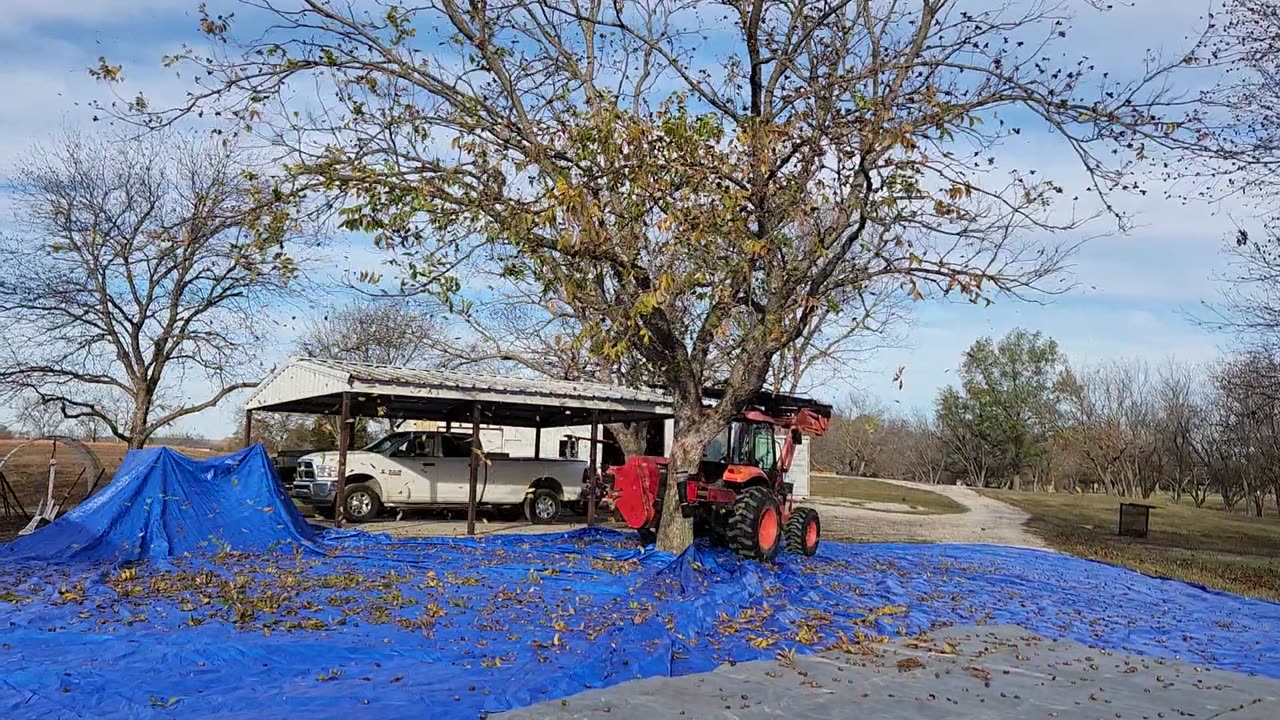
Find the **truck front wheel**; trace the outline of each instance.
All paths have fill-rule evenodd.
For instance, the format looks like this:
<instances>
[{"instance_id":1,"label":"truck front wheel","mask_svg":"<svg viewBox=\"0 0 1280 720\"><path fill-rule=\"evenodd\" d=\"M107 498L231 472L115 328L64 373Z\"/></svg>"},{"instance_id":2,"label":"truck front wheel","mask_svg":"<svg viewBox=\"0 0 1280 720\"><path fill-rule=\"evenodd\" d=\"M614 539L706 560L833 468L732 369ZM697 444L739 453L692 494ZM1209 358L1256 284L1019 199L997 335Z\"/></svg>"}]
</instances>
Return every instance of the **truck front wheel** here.
<instances>
[{"instance_id":1,"label":"truck front wheel","mask_svg":"<svg viewBox=\"0 0 1280 720\"><path fill-rule=\"evenodd\" d=\"M360 523L372 521L377 517L381 510L381 502L379 496L369 484L356 484L346 488L344 499L345 517L353 522Z\"/></svg>"},{"instance_id":2,"label":"truck front wheel","mask_svg":"<svg viewBox=\"0 0 1280 720\"><path fill-rule=\"evenodd\" d=\"M527 495L524 502L524 510L526 518L532 524L549 524L556 521L561 511L561 502L558 494L547 488L537 488Z\"/></svg>"}]
</instances>

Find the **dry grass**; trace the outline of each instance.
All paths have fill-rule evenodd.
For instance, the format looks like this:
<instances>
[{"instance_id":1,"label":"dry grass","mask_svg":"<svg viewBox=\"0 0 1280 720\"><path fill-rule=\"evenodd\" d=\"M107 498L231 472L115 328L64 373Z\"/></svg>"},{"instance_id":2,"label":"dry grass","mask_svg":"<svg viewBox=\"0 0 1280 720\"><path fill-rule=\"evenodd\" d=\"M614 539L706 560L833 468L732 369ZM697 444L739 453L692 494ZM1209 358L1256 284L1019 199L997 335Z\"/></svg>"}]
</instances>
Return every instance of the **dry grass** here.
<instances>
[{"instance_id":1,"label":"dry grass","mask_svg":"<svg viewBox=\"0 0 1280 720\"><path fill-rule=\"evenodd\" d=\"M25 447L12 456L0 471L4 473L22 505L28 513L34 512L38 504L46 496L49 462L52 443L42 441ZM88 482L88 470L76 452L68 446L59 444L55 457L58 462L54 486L55 501L68 492L64 512L85 499ZM97 487L103 487L114 474L128 450L124 444L116 442L91 442L86 443L95 454L105 471ZM17 439L0 439L0 459L4 457L25 441ZM195 458L209 457L215 453L209 450L183 447L174 447L178 451ZM0 541L9 535L4 518L0 517ZM75 481L82 469L86 473ZM24 523L18 522L18 528Z\"/></svg>"},{"instance_id":2,"label":"dry grass","mask_svg":"<svg viewBox=\"0 0 1280 720\"><path fill-rule=\"evenodd\" d=\"M1249 516L1248 502L1241 500L1231 510L1227 509L1219 494L1211 493L1207 497L1202 509L1242 516ZM1280 506L1273 495L1264 502L1263 514L1275 514L1280 517ZM1193 502L1187 495L1176 501L1170 496L1161 497L1159 502L1171 504L1177 503L1189 507L1195 507Z\"/></svg>"},{"instance_id":3,"label":"dry grass","mask_svg":"<svg viewBox=\"0 0 1280 720\"><path fill-rule=\"evenodd\" d=\"M1116 535L1119 499L1107 496L984 490L985 495L1010 503L1030 513L1029 528L1055 548L1073 554L1129 567L1148 574L1170 577L1245 595L1280 600L1280 518L1255 518L1174 502L1166 497L1145 501L1160 508L1151 511L1151 531L1147 539L1124 538Z\"/></svg>"},{"instance_id":4,"label":"dry grass","mask_svg":"<svg viewBox=\"0 0 1280 720\"><path fill-rule=\"evenodd\" d=\"M937 514L952 514L966 512L966 508L952 499L923 488L915 488L864 478L812 474L810 492L817 497L846 499L867 509L875 510L875 506L867 506L866 503L886 503L911 507L910 514L930 515Z\"/></svg>"}]
</instances>

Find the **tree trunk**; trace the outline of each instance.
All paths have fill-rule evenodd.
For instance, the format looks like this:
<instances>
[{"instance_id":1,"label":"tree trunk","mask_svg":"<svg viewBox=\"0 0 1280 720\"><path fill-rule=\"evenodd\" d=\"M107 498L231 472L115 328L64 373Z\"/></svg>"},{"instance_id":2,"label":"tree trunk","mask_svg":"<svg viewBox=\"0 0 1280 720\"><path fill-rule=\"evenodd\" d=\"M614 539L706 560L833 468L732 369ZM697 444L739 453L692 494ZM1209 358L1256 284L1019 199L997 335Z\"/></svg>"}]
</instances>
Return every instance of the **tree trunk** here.
<instances>
[{"instance_id":1,"label":"tree trunk","mask_svg":"<svg viewBox=\"0 0 1280 720\"><path fill-rule=\"evenodd\" d=\"M681 433L677 421L677 430L674 437L668 466L668 475L656 544L658 549L674 553L681 553L693 543L693 528L692 521L683 517L680 510L680 500L677 489L677 482L684 477L697 472L702 449L706 441L694 433Z\"/></svg>"},{"instance_id":2,"label":"tree trunk","mask_svg":"<svg viewBox=\"0 0 1280 720\"><path fill-rule=\"evenodd\" d=\"M667 469L668 475L656 544L659 549L679 554L693 543L693 522L681 516L677 485L678 481L686 477L697 474L704 447L708 441L723 429L723 421L709 417L703 410L700 388L685 394L677 393L674 404L675 416L672 443Z\"/></svg>"},{"instance_id":3,"label":"tree trunk","mask_svg":"<svg viewBox=\"0 0 1280 720\"><path fill-rule=\"evenodd\" d=\"M1203 508L1204 505L1207 499L1207 492L1193 492L1191 497L1192 497L1194 507L1198 509Z\"/></svg>"},{"instance_id":4,"label":"tree trunk","mask_svg":"<svg viewBox=\"0 0 1280 720\"><path fill-rule=\"evenodd\" d=\"M648 436L648 422L631 422L629 423L613 423L606 426L620 446L624 456L628 458L637 456L641 456L645 454Z\"/></svg>"},{"instance_id":5,"label":"tree trunk","mask_svg":"<svg viewBox=\"0 0 1280 720\"><path fill-rule=\"evenodd\" d=\"M135 399L135 404L128 430L128 436L127 445L128 449L142 449L150 435L147 429L150 409L150 398L140 393Z\"/></svg>"}]
</instances>

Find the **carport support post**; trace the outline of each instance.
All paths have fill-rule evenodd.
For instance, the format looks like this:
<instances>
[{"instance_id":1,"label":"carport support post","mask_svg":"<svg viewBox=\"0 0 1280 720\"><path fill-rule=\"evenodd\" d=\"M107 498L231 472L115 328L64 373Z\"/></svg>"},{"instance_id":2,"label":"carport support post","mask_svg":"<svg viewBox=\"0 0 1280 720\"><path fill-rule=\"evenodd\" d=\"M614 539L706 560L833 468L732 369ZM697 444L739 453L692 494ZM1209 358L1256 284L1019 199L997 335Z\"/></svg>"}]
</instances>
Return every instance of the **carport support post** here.
<instances>
[{"instance_id":1,"label":"carport support post","mask_svg":"<svg viewBox=\"0 0 1280 720\"><path fill-rule=\"evenodd\" d=\"M542 430L541 426L535 426L535 432L533 458L536 459L540 459L541 455L541 438Z\"/></svg>"},{"instance_id":2,"label":"carport support post","mask_svg":"<svg viewBox=\"0 0 1280 720\"><path fill-rule=\"evenodd\" d=\"M590 462L588 473L588 482L587 523L589 527L595 524L596 506L596 490L598 479L598 454L599 426L598 411L592 411L591 421Z\"/></svg>"},{"instance_id":3,"label":"carport support post","mask_svg":"<svg viewBox=\"0 0 1280 720\"><path fill-rule=\"evenodd\" d=\"M253 411L250 409L246 409L244 413L244 419L242 443L242 448L248 448L251 442L252 430L252 423Z\"/></svg>"},{"instance_id":4,"label":"carport support post","mask_svg":"<svg viewBox=\"0 0 1280 720\"><path fill-rule=\"evenodd\" d=\"M477 510L477 485L480 454L480 403L473 403L472 410L471 456L469 471L469 492L467 522L467 533L470 537L475 535L475 529Z\"/></svg>"},{"instance_id":5,"label":"carport support post","mask_svg":"<svg viewBox=\"0 0 1280 720\"><path fill-rule=\"evenodd\" d=\"M350 393L342 393L339 432L339 441L337 467L337 482L335 496L335 526L340 528L344 525L345 505L343 501L345 492L347 453L349 448L351 433L350 402Z\"/></svg>"}]
</instances>

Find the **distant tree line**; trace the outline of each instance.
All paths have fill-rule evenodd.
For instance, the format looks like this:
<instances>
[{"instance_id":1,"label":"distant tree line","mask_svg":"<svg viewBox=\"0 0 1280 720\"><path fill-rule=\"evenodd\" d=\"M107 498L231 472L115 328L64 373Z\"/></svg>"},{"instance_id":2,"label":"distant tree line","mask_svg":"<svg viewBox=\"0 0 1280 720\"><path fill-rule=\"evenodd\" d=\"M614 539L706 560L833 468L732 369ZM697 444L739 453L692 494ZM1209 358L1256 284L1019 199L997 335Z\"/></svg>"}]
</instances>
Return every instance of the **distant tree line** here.
<instances>
[{"instance_id":1,"label":"distant tree line","mask_svg":"<svg viewBox=\"0 0 1280 720\"><path fill-rule=\"evenodd\" d=\"M814 442L814 465L837 472L936 483L956 483L1021 490L1105 493L1122 497L1147 498L1160 491L1202 506L1215 495L1228 510L1240 507L1257 516L1280 495L1280 360L1273 354L1249 349L1207 364L1170 362L1154 366L1141 360L1115 360L1093 365L1071 367L1053 340L1018 329L998 341L980 339L964 354L958 386L942 389L931 412L905 417L873 407L848 407L839 412L828 435Z\"/></svg>"}]
</instances>

